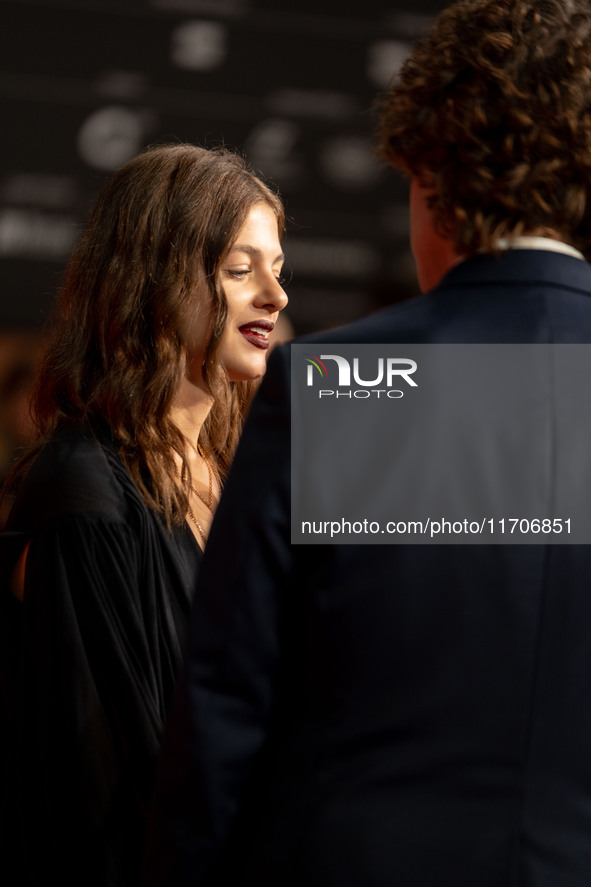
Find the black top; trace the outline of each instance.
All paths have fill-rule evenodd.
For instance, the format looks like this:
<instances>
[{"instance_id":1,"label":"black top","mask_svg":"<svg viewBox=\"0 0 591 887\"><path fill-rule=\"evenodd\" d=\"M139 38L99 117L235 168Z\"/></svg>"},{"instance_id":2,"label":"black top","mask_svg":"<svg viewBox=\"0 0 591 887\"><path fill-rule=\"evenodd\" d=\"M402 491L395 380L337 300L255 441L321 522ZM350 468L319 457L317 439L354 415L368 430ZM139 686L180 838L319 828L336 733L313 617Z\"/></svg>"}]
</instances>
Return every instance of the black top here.
<instances>
[{"instance_id":1,"label":"black top","mask_svg":"<svg viewBox=\"0 0 591 887\"><path fill-rule=\"evenodd\" d=\"M141 498L108 435L96 435L80 426L63 433L42 451L26 478L12 510L6 531L0 538L0 568L4 690L11 724L5 814L8 852L16 854L23 885L49 884L135 885L144 838L145 812L164 722L181 659L188 612L202 553L187 524L170 531ZM11 596L6 583L18 556L28 542L24 605ZM18 639L10 651L8 641Z\"/></svg>"}]
</instances>

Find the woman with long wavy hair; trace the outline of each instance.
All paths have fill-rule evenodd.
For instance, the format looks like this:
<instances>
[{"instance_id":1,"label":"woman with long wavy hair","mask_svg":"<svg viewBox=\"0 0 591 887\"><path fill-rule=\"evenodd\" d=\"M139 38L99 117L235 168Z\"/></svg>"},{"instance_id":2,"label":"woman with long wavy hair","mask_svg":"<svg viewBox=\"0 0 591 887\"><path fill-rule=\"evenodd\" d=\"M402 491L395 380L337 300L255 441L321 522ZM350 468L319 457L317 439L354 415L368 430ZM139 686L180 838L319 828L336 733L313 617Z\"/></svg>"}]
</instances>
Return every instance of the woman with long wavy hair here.
<instances>
[{"instance_id":1,"label":"woman with long wavy hair","mask_svg":"<svg viewBox=\"0 0 591 887\"><path fill-rule=\"evenodd\" d=\"M264 373L270 332L287 300L281 284L283 211L280 200L231 152L176 145L148 149L116 173L106 185L70 263L54 314L47 347L37 375L32 407L40 437L9 478L8 494L14 497L7 528L0 545L4 645L2 683L14 739L7 782L4 831L24 884L134 885L138 880L146 809L163 726L180 662L190 602L210 523L234 451L255 379Z\"/></svg>"}]
</instances>

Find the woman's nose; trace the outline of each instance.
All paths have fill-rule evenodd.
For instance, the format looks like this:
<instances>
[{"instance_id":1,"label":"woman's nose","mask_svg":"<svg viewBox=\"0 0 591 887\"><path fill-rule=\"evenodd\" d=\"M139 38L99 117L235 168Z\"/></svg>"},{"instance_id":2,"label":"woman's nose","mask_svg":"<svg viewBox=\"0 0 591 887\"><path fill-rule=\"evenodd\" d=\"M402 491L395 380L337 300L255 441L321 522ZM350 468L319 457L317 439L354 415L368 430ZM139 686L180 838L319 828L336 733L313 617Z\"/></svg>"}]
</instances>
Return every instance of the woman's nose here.
<instances>
[{"instance_id":1,"label":"woman's nose","mask_svg":"<svg viewBox=\"0 0 591 887\"><path fill-rule=\"evenodd\" d=\"M266 280L257 297L256 304L261 307L265 305L272 305L274 310L281 310L286 307L288 301L288 297L281 284L272 273Z\"/></svg>"}]
</instances>

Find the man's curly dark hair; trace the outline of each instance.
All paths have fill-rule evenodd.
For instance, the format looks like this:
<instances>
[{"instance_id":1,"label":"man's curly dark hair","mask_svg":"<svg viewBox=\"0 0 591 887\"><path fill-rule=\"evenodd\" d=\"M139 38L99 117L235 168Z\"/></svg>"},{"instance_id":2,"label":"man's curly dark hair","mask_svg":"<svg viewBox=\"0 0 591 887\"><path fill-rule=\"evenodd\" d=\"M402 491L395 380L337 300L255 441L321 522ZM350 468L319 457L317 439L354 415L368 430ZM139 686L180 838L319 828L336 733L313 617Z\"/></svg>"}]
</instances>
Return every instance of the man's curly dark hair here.
<instances>
[{"instance_id":1,"label":"man's curly dark hair","mask_svg":"<svg viewBox=\"0 0 591 887\"><path fill-rule=\"evenodd\" d=\"M591 0L460 0L442 12L429 34L417 45L389 91L382 97L378 154L434 189L431 201L438 230L452 237L460 251L494 250L499 237L535 232L554 235L576 246L591 260Z\"/></svg>"}]
</instances>

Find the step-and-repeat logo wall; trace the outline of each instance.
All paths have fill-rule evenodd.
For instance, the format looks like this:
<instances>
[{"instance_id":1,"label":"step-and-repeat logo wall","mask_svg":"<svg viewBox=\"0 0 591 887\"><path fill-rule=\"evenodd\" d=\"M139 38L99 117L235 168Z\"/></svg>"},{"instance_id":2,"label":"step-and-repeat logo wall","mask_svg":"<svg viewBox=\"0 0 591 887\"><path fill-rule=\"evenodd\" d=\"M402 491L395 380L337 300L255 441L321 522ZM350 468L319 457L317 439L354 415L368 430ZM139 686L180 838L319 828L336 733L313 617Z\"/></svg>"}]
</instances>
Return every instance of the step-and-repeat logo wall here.
<instances>
[{"instance_id":1,"label":"step-and-repeat logo wall","mask_svg":"<svg viewBox=\"0 0 591 887\"><path fill-rule=\"evenodd\" d=\"M4 0L0 84L4 135L0 143L0 327L40 326L46 316L72 245L106 176L148 144L165 141L187 141L209 146L222 143L243 151L252 165L281 190L290 219L285 247L292 274L290 316L297 333L334 326L417 291L407 243L406 185L372 157L373 101L400 67L413 42L427 29L434 13L447 4L431 0L378 0L371 4L322 0L120 0Z\"/></svg>"}]
</instances>

